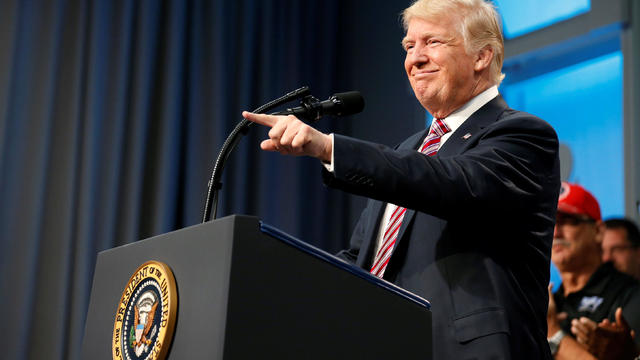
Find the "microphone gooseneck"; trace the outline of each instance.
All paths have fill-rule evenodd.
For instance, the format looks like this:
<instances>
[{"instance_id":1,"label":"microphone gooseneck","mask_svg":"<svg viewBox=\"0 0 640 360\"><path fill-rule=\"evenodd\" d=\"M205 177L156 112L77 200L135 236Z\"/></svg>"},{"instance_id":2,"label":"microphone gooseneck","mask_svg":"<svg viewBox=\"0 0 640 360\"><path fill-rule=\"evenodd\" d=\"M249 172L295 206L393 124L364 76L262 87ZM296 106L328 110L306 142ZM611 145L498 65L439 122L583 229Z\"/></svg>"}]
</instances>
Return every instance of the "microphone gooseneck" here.
<instances>
[{"instance_id":1,"label":"microphone gooseneck","mask_svg":"<svg viewBox=\"0 0 640 360\"><path fill-rule=\"evenodd\" d=\"M300 119L307 121L316 121L323 116L348 116L362 111L364 107L364 101L359 92L353 91L335 94L325 101L320 101L311 95L308 87L304 86L253 110L254 113L263 113L290 101L300 99L301 106L274 113L272 115L294 115ZM221 179L224 166L230 154L234 150L242 136L246 135L253 122L243 118L236 126L224 142L216 160L209 183L203 218L203 223L211 219L215 219L217 215L217 207L219 191L222 187Z\"/></svg>"},{"instance_id":2,"label":"microphone gooseneck","mask_svg":"<svg viewBox=\"0 0 640 360\"><path fill-rule=\"evenodd\" d=\"M253 123L243 118L236 126L224 142L216 160L208 186L207 196L204 210L203 223L211 219L215 219L217 215L217 211L218 195L222 185L220 181L223 169L226 161L230 154L237 145L242 136L246 135L250 127ZM263 113L283 104L310 95L309 87L305 86L288 93L281 97L263 105L252 111L255 113Z\"/></svg>"}]
</instances>

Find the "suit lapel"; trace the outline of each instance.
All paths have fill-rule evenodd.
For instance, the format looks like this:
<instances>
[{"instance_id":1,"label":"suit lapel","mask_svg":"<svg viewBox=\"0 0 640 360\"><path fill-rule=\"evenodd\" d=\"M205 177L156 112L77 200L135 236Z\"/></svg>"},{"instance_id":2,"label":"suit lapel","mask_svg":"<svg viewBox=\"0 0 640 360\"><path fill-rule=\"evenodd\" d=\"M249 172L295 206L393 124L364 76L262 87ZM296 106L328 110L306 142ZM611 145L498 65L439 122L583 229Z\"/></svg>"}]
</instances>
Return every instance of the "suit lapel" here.
<instances>
[{"instance_id":1,"label":"suit lapel","mask_svg":"<svg viewBox=\"0 0 640 360\"><path fill-rule=\"evenodd\" d=\"M371 206L371 216L375 216L374 226L368 228L364 236L363 244L361 246L361 250L356 264L369 271L373 264L374 252L376 247L383 214L388 203L375 200L369 200L373 202ZM400 146L398 149L418 149L427 134L428 129L425 129L420 136L418 136L415 142ZM414 212L414 210L407 209L400 229L396 241L398 241L404 232ZM395 251L397 244L392 251Z\"/></svg>"},{"instance_id":2,"label":"suit lapel","mask_svg":"<svg viewBox=\"0 0 640 360\"><path fill-rule=\"evenodd\" d=\"M394 260L393 259L393 254L398 247L398 245L404 234L415 213L415 210L407 208L397 235L395 244L391 254L390 261ZM411 149L418 150L428 133L429 129L428 128L423 131L421 135L417 137L416 141L413 143L409 143L405 146L402 146L397 149ZM387 203L380 203L382 204L380 213L379 217L381 217L386 207ZM378 232L377 231L373 233L373 242L377 239ZM369 258L373 259L373 252ZM375 230L379 229L379 227Z\"/></svg>"},{"instance_id":3,"label":"suit lapel","mask_svg":"<svg viewBox=\"0 0 640 360\"><path fill-rule=\"evenodd\" d=\"M437 156L449 156L459 154L466 148L467 144L474 142L475 138L481 134L482 130L498 119L500 115L507 109L507 104L499 94L498 96L483 106L474 113L457 128L451 136L442 146L439 150Z\"/></svg>"},{"instance_id":4,"label":"suit lapel","mask_svg":"<svg viewBox=\"0 0 640 360\"><path fill-rule=\"evenodd\" d=\"M451 136L442 146L434 157L455 155L461 153L472 140L476 140L474 136L480 135L483 129L498 119L500 115L508 108L506 103L500 95L483 106L470 116ZM407 209L404 216L391 257L390 263L393 259L393 253L397 248L414 216L417 212L412 209ZM420 138L417 144L413 144L413 149L418 149L428 132L428 128Z\"/></svg>"},{"instance_id":5,"label":"suit lapel","mask_svg":"<svg viewBox=\"0 0 640 360\"><path fill-rule=\"evenodd\" d=\"M376 200L370 200L374 203L371 204L371 212L372 216L375 216L374 226L369 227L364 235L363 242L361 246L361 252L356 264L367 270L371 269L376 243L377 237L381 219L386 205L386 203Z\"/></svg>"},{"instance_id":6,"label":"suit lapel","mask_svg":"<svg viewBox=\"0 0 640 360\"><path fill-rule=\"evenodd\" d=\"M396 240L396 242L392 251L390 259L390 262L393 261L393 255L398 247L400 242L404 235L415 214L415 210L407 208L404 215ZM426 129L415 144L412 144L412 149L418 150L428 133L429 129Z\"/></svg>"}]
</instances>

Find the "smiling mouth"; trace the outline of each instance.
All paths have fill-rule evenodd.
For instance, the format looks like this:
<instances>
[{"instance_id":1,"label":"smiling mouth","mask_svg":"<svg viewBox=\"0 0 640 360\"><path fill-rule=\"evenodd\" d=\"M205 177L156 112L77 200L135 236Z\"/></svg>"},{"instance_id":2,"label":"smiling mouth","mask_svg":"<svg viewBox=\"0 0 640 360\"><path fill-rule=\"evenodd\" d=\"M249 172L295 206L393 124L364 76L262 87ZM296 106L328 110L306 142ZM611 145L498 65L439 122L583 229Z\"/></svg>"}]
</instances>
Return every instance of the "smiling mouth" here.
<instances>
[{"instance_id":1,"label":"smiling mouth","mask_svg":"<svg viewBox=\"0 0 640 360\"><path fill-rule=\"evenodd\" d=\"M411 75L415 78L419 78L426 77L430 76L435 73L439 71L437 70L422 70L415 72Z\"/></svg>"}]
</instances>

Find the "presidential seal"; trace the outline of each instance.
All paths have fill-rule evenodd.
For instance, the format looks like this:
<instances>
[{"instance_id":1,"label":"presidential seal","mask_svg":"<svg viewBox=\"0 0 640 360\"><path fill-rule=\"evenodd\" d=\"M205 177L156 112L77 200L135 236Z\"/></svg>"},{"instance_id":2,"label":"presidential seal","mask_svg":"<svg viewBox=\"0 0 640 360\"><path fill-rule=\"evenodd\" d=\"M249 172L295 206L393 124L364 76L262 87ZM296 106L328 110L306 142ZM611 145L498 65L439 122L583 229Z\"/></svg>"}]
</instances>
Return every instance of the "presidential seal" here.
<instances>
[{"instance_id":1,"label":"presidential seal","mask_svg":"<svg viewBox=\"0 0 640 360\"><path fill-rule=\"evenodd\" d=\"M170 269L166 264L156 261L148 261L140 266L131 277L123 292L116 312L112 343L112 356L114 360L160 360L165 358L172 340L177 312L177 293L174 276Z\"/></svg>"}]
</instances>

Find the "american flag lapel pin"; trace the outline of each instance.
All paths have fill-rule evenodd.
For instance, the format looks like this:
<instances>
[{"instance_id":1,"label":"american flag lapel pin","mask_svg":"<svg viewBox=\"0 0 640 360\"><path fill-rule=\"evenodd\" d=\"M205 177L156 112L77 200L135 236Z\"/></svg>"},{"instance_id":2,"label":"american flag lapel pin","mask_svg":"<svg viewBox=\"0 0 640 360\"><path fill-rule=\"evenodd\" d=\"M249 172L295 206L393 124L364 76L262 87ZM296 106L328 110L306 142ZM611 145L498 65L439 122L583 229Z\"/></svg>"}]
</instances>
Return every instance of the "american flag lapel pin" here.
<instances>
[{"instance_id":1,"label":"american flag lapel pin","mask_svg":"<svg viewBox=\"0 0 640 360\"><path fill-rule=\"evenodd\" d=\"M470 133L466 133L468 134L466 134L462 137L465 141L466 140L472 136Z\"/></svg>"}]
</instances>

